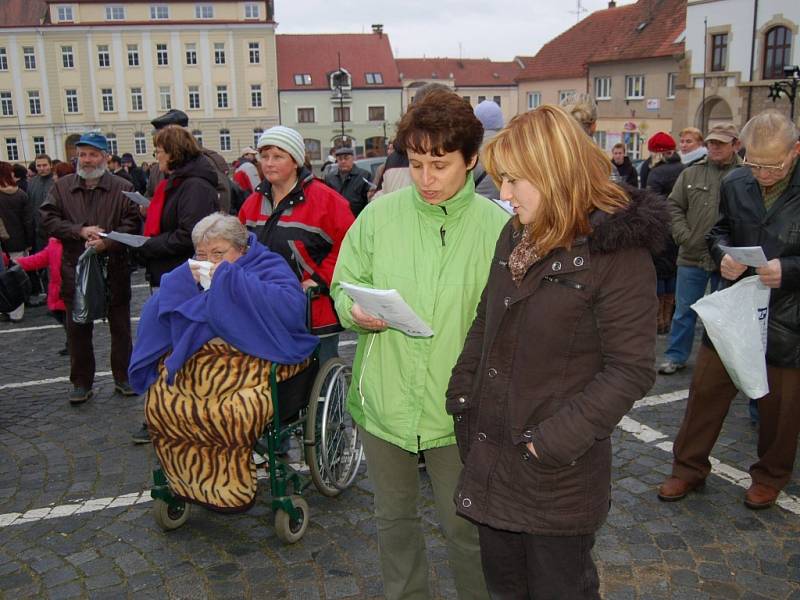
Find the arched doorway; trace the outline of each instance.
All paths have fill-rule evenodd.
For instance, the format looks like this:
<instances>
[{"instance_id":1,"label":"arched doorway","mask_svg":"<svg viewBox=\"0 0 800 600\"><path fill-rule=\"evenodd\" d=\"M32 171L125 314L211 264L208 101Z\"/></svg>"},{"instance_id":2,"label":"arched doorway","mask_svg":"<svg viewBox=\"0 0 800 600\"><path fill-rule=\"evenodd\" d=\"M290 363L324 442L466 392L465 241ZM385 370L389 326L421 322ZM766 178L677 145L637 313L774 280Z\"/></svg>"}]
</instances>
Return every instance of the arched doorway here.
<instances>
[{"instance_id":1,"label":"arched doorway","mask_svg":"<svg viewBox=\"0 0 800 600\"><path fill-rule=\"evenodd\" d=\"M76 143L80 140L81 134L70 134L66 139L64 143L65 148L65 161L69 162L70 161L77 156L77 152Z\"/></svg>"},{"instance_id":2,"label":"arched doorway","mask_svg":"<svg viewBox=\"0 0 800 600\"><path fill-rule=\"evenodd\" d=\"M713 126L720 123L733 121L733 114L729 104L723 99L717 96L713 96L706 99L705 103L699 106L697 112L695 119L696 127L705 133Z\"/></svg>"}]
</instances>

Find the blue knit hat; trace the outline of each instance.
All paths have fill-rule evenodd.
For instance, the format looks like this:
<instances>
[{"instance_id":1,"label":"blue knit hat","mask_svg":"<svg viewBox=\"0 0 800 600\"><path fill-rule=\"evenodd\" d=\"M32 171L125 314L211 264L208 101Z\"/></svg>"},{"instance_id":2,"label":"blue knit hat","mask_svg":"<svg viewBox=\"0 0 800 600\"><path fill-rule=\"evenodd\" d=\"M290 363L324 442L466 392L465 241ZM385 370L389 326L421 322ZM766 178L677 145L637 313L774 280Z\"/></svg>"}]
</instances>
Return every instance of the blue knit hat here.
<instances>
[{"instance_id":1,"label":"blue knit hat","mask_svg":"<svg viewBox=\"0 0 800 600\"><path fill-rule=\"evenodd\" d=\"M288 127L278 125L271 128L262 133L258 140L257 147L259 151L266 146L275 146L288 153L299 167L305 163L305 145L302 135L297 131Z\"/></svg>"},{"instance_id":2,"label":"blue knit hat","mask_svg":"<svg viewBox=\"0 0 800 600\"><path fill-rule=\"evenodd\" d=\"M499 130L503 128L504 124L502 111L499 105L491 100L484 100L477 105L474 110L474 114L482 124L485 130Z\"/></svg>"}]
</instances>

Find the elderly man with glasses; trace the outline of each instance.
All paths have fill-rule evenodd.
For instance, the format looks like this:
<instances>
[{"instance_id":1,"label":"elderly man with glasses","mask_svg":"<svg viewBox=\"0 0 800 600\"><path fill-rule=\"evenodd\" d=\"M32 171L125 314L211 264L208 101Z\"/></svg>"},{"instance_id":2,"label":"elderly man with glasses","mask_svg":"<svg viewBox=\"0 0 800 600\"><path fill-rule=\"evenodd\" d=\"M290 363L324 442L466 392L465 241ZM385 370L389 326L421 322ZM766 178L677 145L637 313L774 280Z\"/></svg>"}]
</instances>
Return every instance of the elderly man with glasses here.
<instances>
[{"instance_id":1,"label":"elderly man with glasses","mask_svg":"<svg viewBox=\"0 0 800 600\"><path fill-rule=\"evenodd\" d=\"M765 286L771 287L766 355L769 393L758 400L759 414L758 461L750 467L752 484L745 494L744 504L751 509L766 508L774 504L780 491L790 480L797 448L800 423L800 179L798 130L788 118L770 109L751 119L742 131L742 140L747 150L744 164L747 168L737 169L723 180L720 191L719 219L706 238L711 256L720 269L724 287L746 276L757 274ZM690 491L703 484L710 471L709 456L737 390L708 339L699 351L684 418L673 447L674 457L672 475L659 488L659 498L668 501L681 499ZM761 246L768 260L767 265L753 269L737 262L722 250L722 246Z\"/></svg>"}]
</instances>

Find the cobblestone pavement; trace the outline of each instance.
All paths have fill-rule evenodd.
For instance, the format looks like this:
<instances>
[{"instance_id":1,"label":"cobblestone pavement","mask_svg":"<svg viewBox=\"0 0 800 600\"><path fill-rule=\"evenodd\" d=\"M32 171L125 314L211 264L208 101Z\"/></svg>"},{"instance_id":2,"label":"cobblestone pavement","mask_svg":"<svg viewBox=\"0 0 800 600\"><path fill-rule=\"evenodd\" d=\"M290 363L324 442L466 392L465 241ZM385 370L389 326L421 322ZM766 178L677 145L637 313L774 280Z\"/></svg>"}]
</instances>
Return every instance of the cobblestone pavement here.
<instances>
[{"instance_id":1,"label":"cobblestone pavement","mask_svg":"<svg viewBox=\"0 0 800 600\"><path fill-rule=\"evenodd\" d=\"M382 598L369 480L363 466L354 486L335 499L325 498L311 488L306 494L312 514L307 535L297 544L285 547L276 539L265 481L255 507L244 515L223 516L197 508L183 528L165 535L151 518L148 490L154 461L151 446L133 446L129 436L141 421L142 399L115 396L108 368L108 331L105 325L96 326L98 376L96 398L79 407L69 407L66 397L70 389L67 358L57 355L65 336L43 308L33 308L20 324L0 323L3 368L0 372L0 598L338 598ZM646 402L632 410L615 433L613 506L607 523L599 533L595 552L601 575L603 595L606 599L800 598L800 477L792 479L780 506L756 513L742 505L747 468L755 455L755 437L744 399L735 402L713 454L720 462L704 491L677 503L659 503L653 489L670 470L670 447L683 413L691 368L671 377L660 377ZM433 592L436 598L455 598L442 537L437 529L425 475L422 512L427 534ZM137 273L134 300L134 316L148 293ZM342 355L352 358L353 345L343 345Z\"/></svg>"}]
</instances>

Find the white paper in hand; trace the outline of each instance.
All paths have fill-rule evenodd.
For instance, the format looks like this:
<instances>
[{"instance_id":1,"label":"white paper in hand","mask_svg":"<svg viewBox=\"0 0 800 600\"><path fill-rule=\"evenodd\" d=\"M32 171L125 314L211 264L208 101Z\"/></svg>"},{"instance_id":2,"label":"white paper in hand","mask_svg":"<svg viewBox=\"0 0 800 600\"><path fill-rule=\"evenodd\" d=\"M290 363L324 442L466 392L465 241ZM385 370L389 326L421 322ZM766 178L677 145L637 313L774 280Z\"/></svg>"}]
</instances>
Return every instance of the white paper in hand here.
<instances>
[{"instance_id":1,"label":"white paper in hand","mask_svg":"<svg viewBox=\"0 0 800 600\"><path fill-rule=\"evenodd\" d=\"M190 259L188 261L190 267L197 267L200 278L200 284L204 290L208 290L211 284L210 269L213 267L214 263L207 261L201 261Z\"/></svg>"},{"instance_id":2,"label":"white paper in hand","mask_svg":"<svg viewBox=\"0 0 800 600\"><path fill-rule=\"evenodd\" d=\"M138 192L132 192L124 191L121 193L134 202L146 208L150 205L150 200Z\"/></svg>"},{"instance_id":3,"label":"white paper in hand","mask_svg":"<svg viewBox=\"0 0 800 600\"><path fill-rule=\"evenodd\" d=\"M732 259L741 264L753 267L757 267L766 266L768 262L761 246L749 247L731 247L720 245L720 250L731 256Z\"/></svg>"},{"instance_id":4,"label":"white paper in hand","mask_svg":"<svg viewBox=\"0 0 800 600\"><path fill-rule=\"evenodd\" d=\"M136 248L141 247L149 238L145 236L111 231L110 233L101 233L100 235L128 246Z\"/></svg>"},{"instance_id":5,"label":"white paper in hand","mask_svg":"<svg viewBox=\"0 0 800 600\"><path fill-rule=\"evenodd\" d=\"M397 291L393 289L385 290L368 288L342 282L341 287L365 312L383 320L392 328L403 332L412 337L430 337L434 335L433 331L408 305Z\"/></svg>"}]
</instances>

